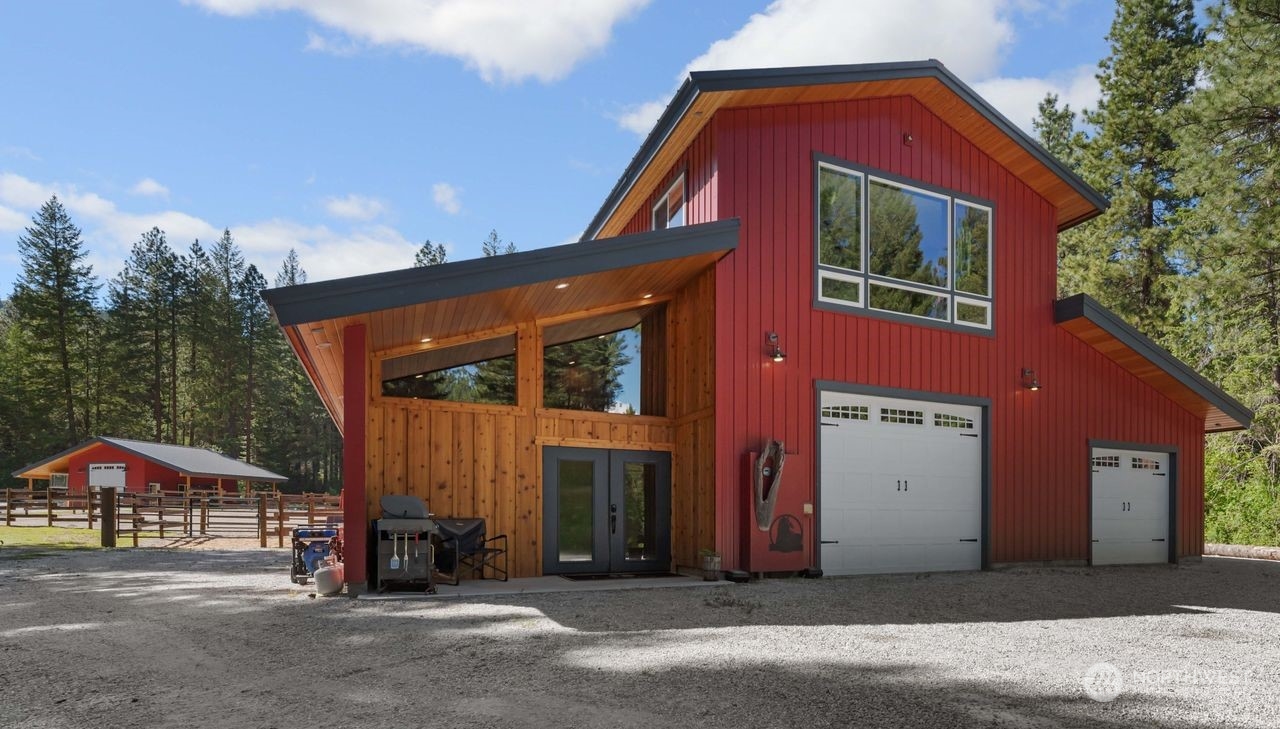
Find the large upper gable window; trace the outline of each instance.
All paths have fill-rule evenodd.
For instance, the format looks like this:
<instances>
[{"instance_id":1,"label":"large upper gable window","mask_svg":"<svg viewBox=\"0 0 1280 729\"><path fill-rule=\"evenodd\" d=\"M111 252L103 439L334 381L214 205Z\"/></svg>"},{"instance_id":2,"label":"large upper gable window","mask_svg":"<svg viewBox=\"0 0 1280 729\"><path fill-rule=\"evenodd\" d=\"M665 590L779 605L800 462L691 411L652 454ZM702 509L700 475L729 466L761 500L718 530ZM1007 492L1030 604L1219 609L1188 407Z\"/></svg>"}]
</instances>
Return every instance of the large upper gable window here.
<instances>
[{"instance_id":1,"label":"large upper gable window","mask_svg":"<svg viewBox=\"0 0 1280 729\"><path fill-rule=\"evenodd\" d=\"M652 221L654 230L678 227L685 225L685 179L682 173L652 207Z\"/></svg>"},{"instance_id":2,"label":"large upper gable window","mask_svg":"<svg viewBox=\"0 0 1280 729\"><path fill-rule=\"evenodd\" d=\"M820 160L817 164L817 294L819 301L990 330L992 322L992 207L939 191L913 186L843 164Z\"/></svg>"}]
</instances>

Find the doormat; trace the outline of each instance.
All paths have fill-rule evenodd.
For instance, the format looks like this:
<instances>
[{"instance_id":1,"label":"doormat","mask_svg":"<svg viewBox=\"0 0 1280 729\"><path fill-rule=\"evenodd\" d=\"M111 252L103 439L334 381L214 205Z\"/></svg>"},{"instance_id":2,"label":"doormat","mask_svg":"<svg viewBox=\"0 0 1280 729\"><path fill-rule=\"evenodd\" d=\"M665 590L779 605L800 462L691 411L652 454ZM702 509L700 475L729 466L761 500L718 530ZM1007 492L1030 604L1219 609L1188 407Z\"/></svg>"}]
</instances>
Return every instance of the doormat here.
<instances>
[{"instance_id":1,"label":"doormat","mask_svg":"<svg viewBox=\"0 0 1280 729\"><path fill-rule=\"evenodd\" d=\"M560 575L565 579L572 581L587 581L621 579L653 578L670 577L681 577L682 575L670 572L646 572L644 573L620 573L586 574Z\"/></svg>"}]
</instances>

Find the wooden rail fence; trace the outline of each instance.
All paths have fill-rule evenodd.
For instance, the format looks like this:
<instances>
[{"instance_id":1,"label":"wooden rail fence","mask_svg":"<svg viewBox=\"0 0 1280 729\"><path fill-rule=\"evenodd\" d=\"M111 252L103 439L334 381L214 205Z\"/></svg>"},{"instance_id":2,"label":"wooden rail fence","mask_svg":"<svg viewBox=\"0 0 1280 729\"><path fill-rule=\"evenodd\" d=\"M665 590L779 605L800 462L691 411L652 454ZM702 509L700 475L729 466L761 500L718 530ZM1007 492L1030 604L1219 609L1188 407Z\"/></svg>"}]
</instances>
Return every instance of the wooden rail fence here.
<instances>
[{"instance_id":1,"label":"wooden rail fence","mask_svg":"<svg viewBox=\"0 0 1280 729\"><path fill-rule=\"evenodd\" d=\"M278 492L260 492L245 496L210 493L162 493L118 493L115 500L116 532L120 537L130 537L135 548L140 535L154 534L161 538L207 536L241 538L257 538L261 547L265 547L274 536L278 547L285 547L285 539L294 527L327 525L341 522L340 497L327 494L289 494ZM50 526L80 523L91 529L100 524L102 517L102 497L98 492L73 494L52 490L4 489L2 510L4 526Z\"/></svg>"}]
</instances>

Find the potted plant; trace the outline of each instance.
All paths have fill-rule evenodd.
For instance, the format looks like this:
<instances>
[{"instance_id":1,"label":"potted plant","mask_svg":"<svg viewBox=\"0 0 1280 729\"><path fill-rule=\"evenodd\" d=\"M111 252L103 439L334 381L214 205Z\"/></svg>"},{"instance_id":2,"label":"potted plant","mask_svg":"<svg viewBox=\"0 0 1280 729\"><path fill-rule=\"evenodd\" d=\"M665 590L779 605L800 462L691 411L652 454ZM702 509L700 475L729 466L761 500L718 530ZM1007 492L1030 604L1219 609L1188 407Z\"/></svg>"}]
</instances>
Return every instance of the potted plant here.
<instances>
[{"instance_id":1,"label":"potted plant","mask_svg":"<svg viewBox=\"0 0 1280 729\"><path fill-rule=\"evenodd\" d=\"M715 549L705 548L699 551L699 555L701 562L701 566L703 573L703 579L707 581L718 581L720 577L721 565L721 556Z\"/></svg>"}]
</instances>

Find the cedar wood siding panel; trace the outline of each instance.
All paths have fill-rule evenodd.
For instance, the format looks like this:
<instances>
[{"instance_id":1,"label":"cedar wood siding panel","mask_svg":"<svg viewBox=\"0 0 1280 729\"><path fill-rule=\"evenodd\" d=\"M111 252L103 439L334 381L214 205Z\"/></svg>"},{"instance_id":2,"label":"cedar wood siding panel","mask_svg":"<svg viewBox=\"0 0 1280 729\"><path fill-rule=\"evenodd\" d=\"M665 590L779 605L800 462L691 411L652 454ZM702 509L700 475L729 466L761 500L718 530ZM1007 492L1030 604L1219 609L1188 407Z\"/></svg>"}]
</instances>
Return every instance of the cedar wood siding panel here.
<instances>
[{"instance_id":1,"label":"cedar wood siding panel","mask_svg":"<svg viewBox=\"0 0 1280 729\"><path fill-rule=\"evenodd\" d=\"M825 380L989 398L991 451L990 561L1081 560L1089 558L1089 439L1100 439L1178 447L1178 555L1202 552L1203 440L1201 421L1054 323L1053 306L1056 296L1056 212L1048 202L910 97L813 104L720 110L712 124L718 161L718 215L741 219L741 245L716 266L716 384L717 542L728 568L747 568L738 552L748 483L741 455L776 437L814 464L812 473L793 475L792 486L816 491L815 380ZM994 203L994 337L814 309L813 156L814 151ZM778 331L787 360L779 365L765 359L765 332ZM1019 376L1022 367L1034 368L1045 387L1036 393L1022 389ZM915 138L909 147L901 139L908 130Z\"/></svg>"}]
</instances>

